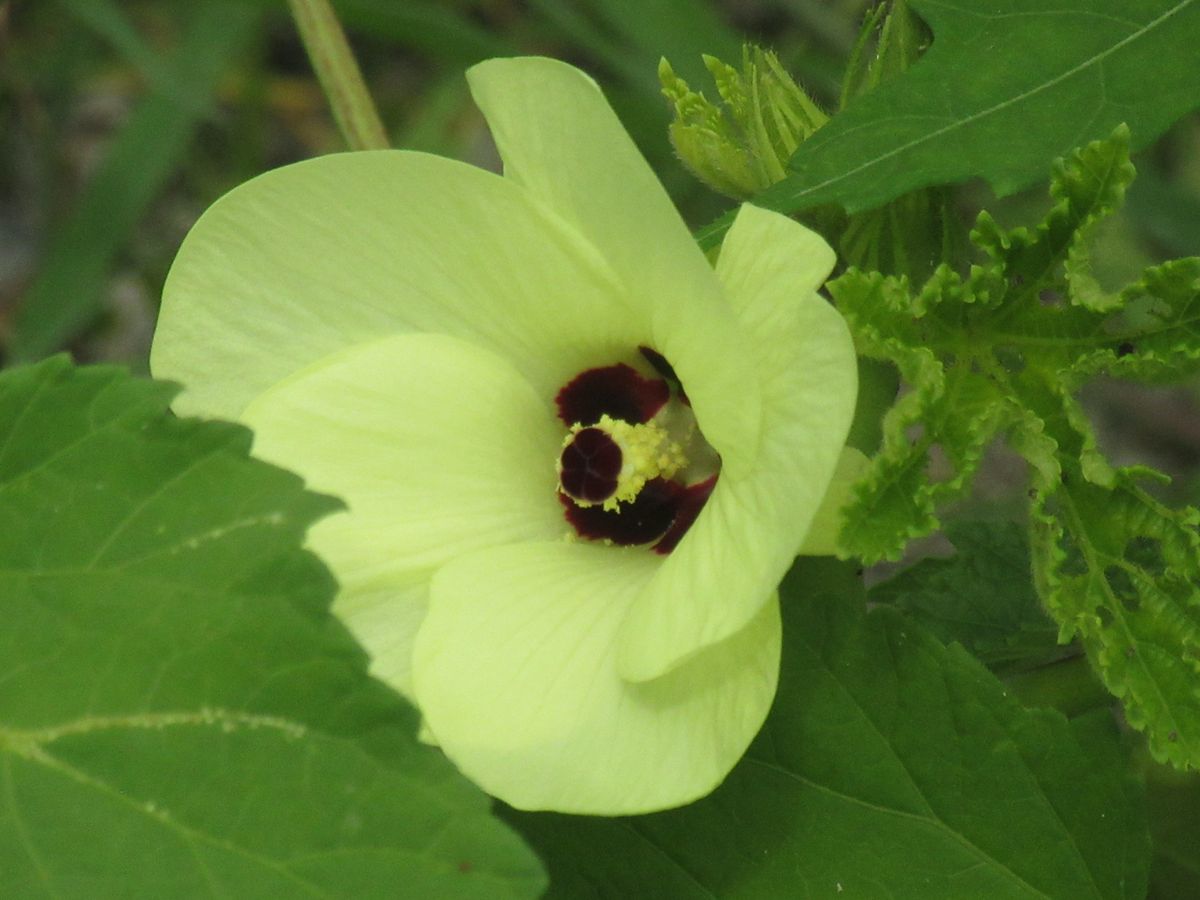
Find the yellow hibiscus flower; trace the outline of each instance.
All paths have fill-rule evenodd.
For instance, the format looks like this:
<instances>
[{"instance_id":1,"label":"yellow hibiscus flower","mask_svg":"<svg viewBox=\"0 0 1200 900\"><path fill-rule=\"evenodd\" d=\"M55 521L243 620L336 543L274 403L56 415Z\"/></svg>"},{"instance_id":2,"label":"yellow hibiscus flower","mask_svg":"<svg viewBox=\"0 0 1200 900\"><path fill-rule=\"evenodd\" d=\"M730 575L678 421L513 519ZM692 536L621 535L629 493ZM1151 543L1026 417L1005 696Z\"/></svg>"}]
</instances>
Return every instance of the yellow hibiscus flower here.
<instances>
[{"instance_id":1,"label":"yellow hibiscus flower","mask_svg":"<svg viewBox=\"0 0 1200 900\"><path fill-rule=\"evenodd\" d=\"M638 813L687 803L719 785L759 729L775 694L780 648L777 584L799 550L830 550L835 475L856 397L855 355L845 324L817 291L835 261L822 239L784 216L744 206L711 266L592 80L564 63L530 58L488 61L467 75L505 161L503 177L449 159L399 150L330 155L266 173L218 200L189 233L168 278L151 360L154 374L184 383L177 412L239 419L255 429L255 453L301 473L314 489L343 497L348 509L315 525L309 540L340 580L334 610L369 650L374 673L417 703L432 737L469 778L515 807L601 814Z\"/></svg>"}]
</instances>

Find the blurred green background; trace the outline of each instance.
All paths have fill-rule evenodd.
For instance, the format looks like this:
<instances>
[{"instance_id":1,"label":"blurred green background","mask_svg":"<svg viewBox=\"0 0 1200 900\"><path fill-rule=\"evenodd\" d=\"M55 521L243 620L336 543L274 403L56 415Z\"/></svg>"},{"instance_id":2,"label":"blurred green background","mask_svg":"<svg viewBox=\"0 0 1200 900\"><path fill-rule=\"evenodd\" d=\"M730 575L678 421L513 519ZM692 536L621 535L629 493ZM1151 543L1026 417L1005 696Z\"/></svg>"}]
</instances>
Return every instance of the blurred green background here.
<instances>
[{"instance_id":1,"label":"blurred green background","mask_svg":"<svg viewBox=\"0 0 1200 900\"><path fill-rule=\"evenodd\" d=\"M282 0L9 0L0 3L0 351L6 364L31 361L66 348L81 362L118 361L144 372L161 285L179 243L200 212L223 192L263 170L343 147ZM736 61L744 38L772 47L809 92L832 111L845 63L869 3L864 0L335 0L394 144L496 166L483 122L471 105L462 70L486 57L535 53L563 58L593 73L692 225L704 224L730 204L696 183L675 160L665 134L669 115L655 77L662 55L695 87L710 87L701 52ZM1140 172L1124 212L1103 233L1096 262L1109 281L1132 276L1148 262L1200 252L1200 119L1191 116L1135 161ZM1155 390L1103 383L1087 399L1117 461L1141 459L1190 479L1200 463L1200 406L1194 386ZM958 192L964 220L986 204L1008 225L1030 221L1048 205L1042 189L996 203L981 185L966 185Z\"/></svg>"},{"instance_id":2,"label":"blurred green background","mask_svg":"<svg viewBox=\"0 0 1200 900\"><path fill-rule=\"evenodd\" d=\"M197 215L225 190L269 168L343 147L282 0L14 0L0 4L0 338L9 361L28 361L68 347L80 361L119 360L143 369L158 295L176 247ZM685 76L704 83L701 52L735 59L744 34L774 44L816 94L832 98L864 4L860 1L769 0L722 4L692 0L404 0L342 0L336 3L394 144L494 166L485 127L470 102L462 71L481 58L532 53L556 56L584 67L602 82L622 118L692 220L702 222L728 204L696 184L676 163L666 139L668 110L655 77L659 56L668 55Z\"/></svg>"}]
</instances>

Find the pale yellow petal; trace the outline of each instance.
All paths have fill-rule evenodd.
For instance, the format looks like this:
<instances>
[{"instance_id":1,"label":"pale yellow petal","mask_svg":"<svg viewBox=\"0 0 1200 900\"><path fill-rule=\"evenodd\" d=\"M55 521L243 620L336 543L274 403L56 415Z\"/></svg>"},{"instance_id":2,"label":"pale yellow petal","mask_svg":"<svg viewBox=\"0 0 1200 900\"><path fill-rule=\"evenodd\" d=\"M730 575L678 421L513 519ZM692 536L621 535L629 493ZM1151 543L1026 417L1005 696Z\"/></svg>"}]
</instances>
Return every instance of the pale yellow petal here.
<instances>
[{"instance_id":1,"label":"pale yellow petal","mask_svg":"<svg viewBox=\"0 0 1200 900\"><path fill-rule=\"evenodd\" d=\"M761 448L753 472L741 473L722 470L717 486L697 521L639 597L621 631L621 672L631 679L656 678L741 629L760 612L795 557L825 495L848 431L856 400L857 374L854 348L845 321L815 290L833 265L833 253L819 237L788 218L747 205L742 208L723 245L717 271L744 328L753 338L756 364L762 374L764 390Z\"/></svg>"},{"instance_id":2,"label":"pale yellow petal","mask_svg":"<svg viewBox=\"0 0 1200 900\"><path fill-rule=\"evenodd\" d=\"M563 439L552 409L508 362L487 350L445 335L401 334L356 345L290 377L259 397L245 410L245 419L255 430L255 455L301 473L313 489L343 498L349 509L319 521L310 532L309 542L345 586L334 607L376 659L376 672L401 690L408 691L407 653L423 610L423 585L437 566L463 552L513 541L562 537L567 530L556 494L555 461Z\"/></svg>"},{"instance_id":3,"label":"pale yellow petal","mask_svg":"<svg viewBox=\"0 0 1200 900\"><path fill-rule=\"evenodd\" d=\"M760 410L759 383L752 350L724 300L713 272L667 195L594 82L578 69L549 58L487 60L468 71L472 94L487 119L505 164L505 177L522 186L554 210L597 247L638 307L650 316L651 337L648 343L670 361L686 388L706 437L723 455L726 466L735 471L747 464L755 452Z\"/></svg>"},{"instance_id":4,"label":"pale yellow petal","mask_svg":"<svg viewBox=\"0 0 1200 900\"><path fill-rule=\"evenodd\" d=\"M651 339L650 322L589 242L517 185L484 170L430 155L397 150L329 155L268 172L238 187L215 203L190 231L169 273L151 355L153 374L182 382L186 389L176 403L178 412L236 418L253 398L283 378L346 346L400 332L435 332L468 338L505 356L549 399L579 369L606 364Z\"/></svg>"},{"instance_id":5,"label":"pale yellow petal","mask_svg":"<svg viewBox=\"0 0 1200 900\"><path fill-rule=\"evenodd\" d=\"M743 630L662 679L641 683L623 681L616 669L617 631L633 599L659 564L650 553L592 545L555 543L492 549L458 558L437 573L431 585L430 610L418 636L414 675L417 698L431 731L452 761L486 790L517 808L611 815L646 812L686 803L713 790L737 761L764 720L774 693L778 672L780 629L777 604L768 604Z\"/></svg>"}]
</instances>

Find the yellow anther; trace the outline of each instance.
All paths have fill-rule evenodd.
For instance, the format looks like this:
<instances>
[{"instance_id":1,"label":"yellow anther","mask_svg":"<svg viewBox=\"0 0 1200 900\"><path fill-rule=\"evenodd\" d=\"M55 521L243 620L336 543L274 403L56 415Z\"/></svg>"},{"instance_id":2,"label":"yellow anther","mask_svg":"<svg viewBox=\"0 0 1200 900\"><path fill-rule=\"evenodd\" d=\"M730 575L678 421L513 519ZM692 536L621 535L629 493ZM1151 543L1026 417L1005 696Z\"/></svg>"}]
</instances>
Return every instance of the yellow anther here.
<instances>
[{"instance_id":1,"label":"yellow anther","mask_svg":"<svg viewBox=\"0 0 1200 900\"><path fill-rule=\"evenodd\" d=\"M615 491L604 501L589 502L572 497L577 504L584 507L600 504L607 510L619 510L619 504L633 501L648 481L658 478L670 478L688 465L682 447L670 437L666 429L655 423L633 424L604 414L598 422L587 426L577 423L571 427L563 446L568 446L579 432L587 428L594 428L604 431L620 449L622 458Z\"/></svg>"}]
</instances>

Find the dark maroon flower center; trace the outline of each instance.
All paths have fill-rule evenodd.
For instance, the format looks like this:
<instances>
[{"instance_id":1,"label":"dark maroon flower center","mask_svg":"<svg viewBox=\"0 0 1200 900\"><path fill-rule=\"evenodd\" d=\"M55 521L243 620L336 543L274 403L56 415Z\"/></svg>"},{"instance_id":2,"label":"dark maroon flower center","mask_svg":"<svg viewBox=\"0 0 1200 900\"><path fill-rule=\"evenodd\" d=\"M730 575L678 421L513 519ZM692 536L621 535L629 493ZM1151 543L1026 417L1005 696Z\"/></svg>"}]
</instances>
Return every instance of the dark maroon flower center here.
<instances>
[{"instance_id":1,"label":"dark maroon flower center","mask_svg":"<svg viewBox=\"0 0 1200 900\"><path fill-rule=\"evenodd\" d=\"M565 495L559 495L567 519L581 537L610 543L620 546L634 546L651 544L654 552L665 555L675 548L696 519L715 487L718 476L714 475L704 481L686 486L678 482L659 478L648 482L633 501L619 505L618 510L608 510L599 505L584 507L578 505Z\"/></svg>"},{"instance_id":2,"label":"dark maroon flower center","mask_svg":"<svg viewBox=\"0 0 1200 900\"><path fill-rule=\"evenodd\" d=\"M664 555L674 549L697 518L716 485L717 475L709 472L681 472L675 478L657 477L648 479L632 499L606 503L617 491L624 460L621 447L603 427L594 427L605 416L634 425L644 425L653 419L667 427L682 420L692 423L687 434L697 434L687 398L668 361L651 348L642 347L641 354L660 377L648 377L624 363L585 370L568 382L555 397L559 415L566 425L579 428L563 448L559 461L560 497L566 518L580 537L625 546L647 546ZM697 480L688 484L685 474Z\"/></svg>"},{"instance_id":3,"label":"dark maroon flower center","mask_svg":"<svg viewBox=\"0 0 1200 900\"><path fill-rule=\"evenodd\" d=\"M644 377L629 365L623 363L585 370L565 385L556 396L559 417L568 427L575 424L593 425L605 414L633 424L642 424L650 420L670 398L670 388L665 380Z\"/></svg>"},{"instance_id":4,"label":"dark maroon flower center","mask_svg":"<svg viewBox=\"0 0 1200 900\"><path fill-rule=\"evenodd\" d=\"M578 431L563 450L559 461L560 483L565 494L574 499L588 503L599 503L609 498L616 491L623 458L621 449L608 433L599 428L590 427Z\"/></svg>"}]
</instances>

